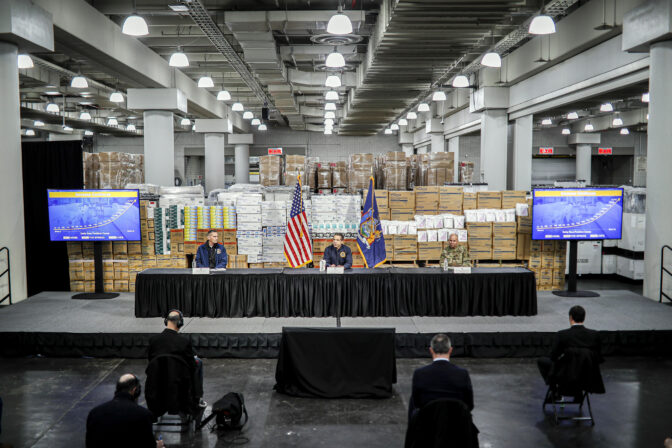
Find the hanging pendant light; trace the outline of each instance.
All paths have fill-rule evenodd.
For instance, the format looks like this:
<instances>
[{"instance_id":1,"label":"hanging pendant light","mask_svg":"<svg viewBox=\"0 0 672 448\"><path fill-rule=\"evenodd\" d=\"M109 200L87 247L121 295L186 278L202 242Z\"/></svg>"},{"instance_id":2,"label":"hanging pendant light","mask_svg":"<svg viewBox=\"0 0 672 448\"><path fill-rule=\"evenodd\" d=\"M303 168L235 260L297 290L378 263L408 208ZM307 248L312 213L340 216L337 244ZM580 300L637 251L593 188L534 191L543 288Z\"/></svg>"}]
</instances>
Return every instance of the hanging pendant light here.
<instances>
[{"instance_id":1,"label":"hanging pendant light","mask_svg":"<svg viewBox=\"0 0 672 448\"><path fill-rule=\"evenodd\" d=\"M341 86L341 81L339 77L335 75L330 75L326 78L325 85L325 86L333 88L337 88Z\"/></svg>"},{"instance_id":2,"label":"hanging pendant light","mask_svg":"<svg viewBox=\"0 0 672 448\"><path fill-rule=\"evenodd\" d=\"M243 115L243 119L250 120L254 117L252 112L250 111L245 111Z\"/></svg>"},{"instance_id":3,"label":"hanging pendant light","mask_svg":"<svg viewBox=\"0 0 672 448\"><path fill-rule=\"evenodd\" d=\"M340 68L345 66L345 61L343 55L339 53L336 51L334 51L327 56L326 61L326 66L330 68Z\"/></svg>"},{"instance_id":4,"label":"hanging pendant light","mask_svg":"<svg viewBox=\"0 0 672 448\"><path fill-rule=\"evenodd\" d=\"M337 101L339 100L339 96L337 91L330 90L325 93L325 100L332 101Z\"/></svg>"},{"instance_id":5,"label":"hanging pendant light","mask_svg":"<svg viewBox=\"0 0 672 448\"><path fill-rule=\"evenodd\" d=\"M141 17L137 15L131 15L125 19L122 28L122 33L127 35L136 36L144 36L149 34L148 27L146 21Z\"/></svg>"},{"instance_id":6,"label":"hanging pendant light","mask_svg":"<svg viewBox=\"0 0 672 448\"><path fill-rule=\"evenodd\" d=\"M429 112L430 110L429 105L426 103L420 103L418 106L418 112Z\"/></svg>"},{"instance_id":7,"label":"hanging pendant light","mask_svg":"<svg viewBox=\"0 0 672 448\"><path fill-rule=\"evenodd\" d=\"M628 128L623 128L620 130L620 134L623 135L628 135L629 133L629 132Z\"/></svg>"},{"instance_id":8,"label":"hanging pendant light","mask_svg":"<svg viewBox=\"0 0 672 448\"><path fill-rule=\"evenodd\" d=\"M186 55L181 50L179 46L177 51L171 55L169 62L169 66L181 68L182 67L189 67L189 61Z\"/></svg>"},{"instance_id":9,"label":"hanging pendant light","mask_svg":"<svg viewBox=\"0 0 672 448\"><path fill-rule=\"evenodd\" d=\"M544 15L537 15L532 21L529 26L528 32L531 34L538 35L552 34L556 32L555 25L553 20L550 16Z\"/></svg>"},{"instance_id":10,"label":"hanging pendant light","mask_svg":"<svg viewBox=\"0 0 672 448\"><path fill-rule=\"evenodd\" d=\"M336 104L331 102L327 102L329 103L325 103L324 111L334 111L338 108L336 108Z\"/></svg>"},{"instance_id":11,"label":"hanging pendant light","mask_svg":"<svg viewBox=\"0 0 672 448\"><path fill-rule=\"evenodd\" d=\"M244 111L244 108L242 104L243 103L237 102L232 105L232 110L237 112L241 112Z\"/></svg>"},{"instance_id":12,"label":"hanging pendant light","mask_svg":"<svg viewBox=\"0 0 672 448\"><path fill-rule=\"evenodd\" d=\"M327 135L332 135L332 129L327 128L325 129L324 130L324 134Z\"/></svg>"},{"instance_id":13,"label":"hanging pendant light","mask_svg":"<svg viewBox=\"0 0 672 448\"><path fill-rule=\"evenodd\" d=\"M258 118L254 118L254 120L253 118L250 124L254 126L259 126L261 123L259 119Z\"/></svg>"},{"instance_id":14,"label":"hanging pendant light","mask_svg":"<svg viewBox=\"0 0 672 448\"><path fill-rule=\"evenodd\" d=\"M334 124L334 120L330 118L328 118L324 120L324 124L327 126L332 126Z\"/></svg>"},{"instance_id":15,"label":"hanging pendant light","mask_svg":"<svg viewBox=\"0 0 672 448\"><path fill-rule=\"evenodd\" d=\"M469 82L468 78L464 75L458 75L453 79L452 86L456 88L464 88L469 87Z\"/></svg>"},{"instance_id":16,"label":"hanging pendant light","mask_svg":"<svg viewBox=\"0 0 672 448\"><path fill-rule=\"evenodd\" d=\"M191 125L191 120L188 118L185 117L181 119L180 124L182 126L187 126Z\"/></svg>"},{"instance_id":17,"label":"hanging pendant light","mask_svg":"<svg viewBox=\"0 0 672 448\"><path fill-rule=\"evenodd\" d=\"M128 124L126 128L127 131L136 131L136 128L134 124Z\"/></svg>"},{"instance_id":18,"label":"hanging pendant light","mask_svg":"<svg viewBox=\"0 0 672 448\"><path fill-rule=\"evenodd\" d=\"M600 106L600 111L603 112L611 112L613 111L613 107L611 103L605 103Z\"/></svg>"},{"instance_id":19,"label":"hanging pendant light","mask_svg":"<svg viewBox=\"0 0 672 448\"><path fill-rule=\"evenodd\" d=\"M63 125L63 130L69 132L73 131L74 129L72 127L65 125L64 127Z\"/></svg>"},{"instance_id":20,"label":"hanging pendant light","mask_svg":"<svg viewBox=\"0 0 672 448\"><path fill-rule=\"evenodd\" d=\"M27 131L26 129L25 135L28 136L35 136L35 134L34 130L30 129L28 129Z\"/></svg>"},{"instance_id":21,"label":"hanging pendant light","mask_svg":"<svg viewBox=\"0 0 672 448\"><path fill-rule=\"evenodd\" d=\"M267 128L266 124L263 124L263 123L259 125L258 130L261 131L266 131L267 129Z\"/></svg>"},{"instance_id":22,"label":"hanging pendant light","mask_svg":"<svg viewBox=\"0 0 672 448\"><path fill-rule=\"evenodd\" d=\"M198 83L198 87L201 88L210 88L214 87L214 83L211 77L209 76L204 76L199 79Z\"/></svg>"},{"instance_id":23,"label":"hanging pendant light","mask_svg":"<svg viewBox=\"0 0 672 448\"><path fill-rule=\"evenodd\" d=\"M404 126L408 125L408 123L407 119L403 118L400 118L398 122L399 126Z\"/></svg>"},{"instance_id":24,"label":"hanging pendant light","mask_svg":"<svg viewBox=\"0 0 672 448\"><path fill-rule=\"evenodd\" d=\"M86 79L82 76L80 75L76 75L78 76L73 77L71 81L71 87L76 88L88 88L88 83Z\"/></svg>"},{"instance_id":25,"label":"hanging pendant light","mask_svg":"<svg viewBox=\"0 0 672 448\"><path fill-rule=\"evenodd\" d=\"M52 113L59 113L60 110L58 105L54 103L48 103L46 107L46 111Z\"/></svg>"},{"instance_id":26,"label":"hanging pendant light","mask_svg":"<svg viewBox=\"0 0 672 448\"><path fill-rule=\"evenodd\" d=\"M347 15L343 14L342 7L339 3L338 10L336 14L331 17L328 23L327 28L327 33L332 34L340 35L349 34L353 32L352 24L350 20Z\"/></svg>"},{"instance_id":27,"label":"hanging pendant light","mask_svg":"<svg viewBox=\"0 0 672 448\"><path fill-rule=\"evenodd\" d=\"M594 128L590 121L585 125L584 130L585 131L589 132L594 130Z\"/></svg>"},{"instance_id":28,"label":"hanging pendant light","mask_svg":"<svg viewBox=\"0 0 672 448\"><path fill-rule=\"evenodd\" d=\"M542 120L541 124L544 125L552 125L552 120L550 118L546 118Z\"/></svg>"},{"instance_id":29,"label":"hanging pendant light","mask_svg":"<svg viewBox=\"0 0 672 448\"><path fill-rule=\"evenodd\" d=\"M623 125L623 121L620 116L617 115L613 120L612 122L612 126L616 127L621 126Z\"/></svg>"},{"instance_id":30,"label":"hanging pendant light","mask_svg":"<svg viewBox=\"0 0 672 448\"><path fill-rule=\"evenodd\" d=\"M642 94L641 101L645 103L649 103L650 99L650 97L649 92L645 92L647 93Z\"/></svg>"},{"instance_id":31,"label":"hanging pendant light","mask_svg":"<svg viewBox=\"0 0 672 448\"><path fill-rule=\"evenodd\" d=\"M447 99L444 91L438 90L439 91L435 91L432 97L432 101L444 101Z\"/></svg>"},{"instance_id":32,"label":"hanging pendant light","mask_svg":"<svg viewBox=\"0 0 672 448\"><path fill-rule=\"evenodd\" d=\"M492 51L485 54L482 59L481 62L482 65L495 68L500 68L502 64L501 58L499 54L493 51Z\"/></svg>"},{"instance_id":33,"label":"hanging pendant light","mask_svg":"<svg viewBox=\"0 0 672 448\"><path fill-rule=\"evenodd\" d=\"M108 119L107 125L110 126L118 126L118 122L116 118L114 117L112 117Z\"/></svg>"},{"instance_id":34,"label":"hanging pendant light","mask_svg":"<svg viewBox=\"0 0 672 448\"><path fill-rule=\"evenodd\" d=\"M227 101L231 100L231 96L229 92L226 90L223 90L219 91L217 96L217 100L222 101Z\"/></svg>"},{"instance_id":35,"label":"hanging pendant light","mask_svg":"<svg viewBox=\"0 0 672 448\"><path fill-rule=\"evenodd\" d=\"M579 117L577 112L571 112L567 114L567 119L571 120L578 119Z\"/></svg>"},{"instance_id":36,"label":"hanging pendant light","mask_svg":"<svg viewBox=\"0 0 672 448\"><path fill-rule=\"evenodd\" d=\"M386 128L384 131L384 134L389 135L393 133L391 129L390 128Z\"/></svg>"},{"instance_id":37,"label":"hanging pendant light","mask_svg":"<svg viewBox=\"0 0 672 448\"><path fill-rule=\"evenodd\" d=\"M327 111L326 113L325 111L324 118L326 119L330 119L328 118L334 119L336 118L335 113L332 111Z\"/></svg>"},{"instance_id":38,"label":"hanging pendant light","mask_svg":"<svg viewBox=\"0 0 672 448\"><path fill-rule=\"evenodd\" d=\"M417 114L415 112L411 111L407 113L406 118L409 120L413 119L417 119Z\"/></svg>"},{"instance_id":39,"label":"hanging pendant light","mask_svg":"<svg viewBox=\"0 0 672 448\"><path fill-rule=\"evenodd\" d=\"M119 103L124 102L124 99L122 93L115 91L110 96L109 101L112 102Z\"/></svg>"},{"instance_id":40,"label":"hanging pendant light","mask_svg":"<svg viewBox=\"0 0 672 448\"><path fill-rule=\"evenodd\" d=\"M44 122L43 122L39 120L35 120L34 122L34 126L37 127L42 127L44 126Z\"/></svg>"},{"instance_id":41,"label":"hanging pendant light","mask_svg":"<svg viewBox=\"0 0 672 448\"><path fill-rule=\"evenodd\" d=\"M26 69L33 68L34 64L32 59L29 55L25 54L19 54L18 57L18 68L21 69Z\"/></svg>"},{"instance_id":42,"label":"hanging pendant light","mask_svg":"<svg viewBox=\"0 0 672 448\"><path fill-rule=\"evenodd\" d=\"M569 128L565 128L561 130L563 135L567 135L571 134L571 132Z\"/></svg>"},{"instance_id":43,"label":"hanging pendant light","mask_svg":"<svg viewBox=\"0 0 672 448\"><path fill-rule=\"evenodd\" d=\"M395 123L394 123L390 125L390 129L394 131L397 130L399 130L399 125Z\"/></svg>"},{"instance_id":44,"label":"hanging pendant light","mask_svg":"<svg viewBox=\"0 0 672 448\"><path fill-rule=\"evenodd\" d=\"M95 134L92 131L88 130L87 129L84 133L85 136L92 136Z\"/></svg>"},{"instance_id":45,"label":"hanging pendant light","mask_svg":"<svg viewBox=\"0 0 672 448\"><path fill-rule=\"evenodd\" d=\"M81 112L81 113L79 118L82 120L91 120L92 117L91 116L89 112L85 111Z\"/></svg>"}]
</instances>

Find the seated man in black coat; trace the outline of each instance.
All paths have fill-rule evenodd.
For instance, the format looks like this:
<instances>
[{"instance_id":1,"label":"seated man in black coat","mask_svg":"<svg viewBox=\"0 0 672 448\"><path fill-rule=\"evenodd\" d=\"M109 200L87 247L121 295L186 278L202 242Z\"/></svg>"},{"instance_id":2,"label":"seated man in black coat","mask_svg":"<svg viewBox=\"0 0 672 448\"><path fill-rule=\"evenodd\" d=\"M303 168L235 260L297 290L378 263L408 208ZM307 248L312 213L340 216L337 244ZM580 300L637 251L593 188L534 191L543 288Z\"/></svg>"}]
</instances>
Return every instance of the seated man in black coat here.
<instances>
[{"instance_id":1,"label":"seated man in black coat","mask_svg":"<svg viewBox=\"0 0 672 448\"><path fill-rule=\"evenodd\" d=\"M437 334L432 339L430 345L430 351L433 361L430 365L416 369L413 375L412 384L412 393L409 403L409 422L417 412L431 401L442 398L451 398L463 401L470 412L474 406L472 385L468 371L455 365L449 361L452 350L450 338L444 334Z\"/></svg>"},{"instance_id":2,"label":"seated man in black coat","mask_svg":"<svg viewBox=\"0 0 672 448\"><path fill-rule=\"evenodd\" d=\"M601 340L598 332L587 328L583 324L585 318L586 312L584 308L578 305L572 307L569 311L569 318L570 328L562 330L557 333L551 350L550 357L540 358L537 362L539 370L547 385L549 382L549 376L552 372L553 366L565 352L569 348L586 348L592 350L599 363L603 362L601 351Z\"/></svg>"},{"instance_id":3,"label":"seated man in black coat","mask_svg":"<svg viewBox=\"0 0 672 448\"><path fill-rule=\"evenodd\" d=\"M150 363L159 355L176 355L182 358L187 364L193 368L194 374L194 390L198 398L203 397L203 364L200 358L198 358L192 346L190 339L183 337L178 334L180 328L184 325L184 321L182 312L178 310L171 310L164 321L166 328L163 332L150 338L148 353L148 359ZM201 400L200 406L205 407L206 403Z\"/></svg>"},{"instance_id":4,"label":"seated man in black coat","mask_svg":"<svg viewBox=\"0 0 672 448\"><path fill-rule=\"evenodd\" d=\"M117 382L114 399L98 406L91 410L87 418L86 435L86 448L117 447L162 448L165 444L160 440L155 440L152 430L153 415L150 411L140 406L136 402L141 393L141 383L134 374L124 374Z\"/></svg>"}]
</instances>

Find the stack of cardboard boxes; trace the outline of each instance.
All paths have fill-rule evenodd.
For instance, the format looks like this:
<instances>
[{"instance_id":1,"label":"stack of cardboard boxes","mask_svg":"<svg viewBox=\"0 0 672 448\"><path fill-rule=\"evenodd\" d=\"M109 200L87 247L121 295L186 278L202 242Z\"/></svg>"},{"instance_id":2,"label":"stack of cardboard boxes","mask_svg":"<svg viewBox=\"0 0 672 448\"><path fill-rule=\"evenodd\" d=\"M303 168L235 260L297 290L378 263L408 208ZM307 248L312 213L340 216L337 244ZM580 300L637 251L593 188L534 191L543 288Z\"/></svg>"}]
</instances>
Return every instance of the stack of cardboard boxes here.
<instances>
[{"instance_id":1,"label":"stack of cardboard boxes","mask_svg":"<svg viewBox=\"0 0 672 448\"><path fill-rule=\"evenodd\" d=\"M528 267L535 273L537 284L537 289L542 290L556 290L564 288L565 280L566 256L566 242L562 241L531 241L530 248L530 255Z\"/></svg>"},{"instance_id":2,"label":"stack of cardboard boxes","mask_svg":"<svg viewBox=\"0 0 672 448\"><path fill-rule=\"evenodd\" d=\"M492 234L493 230L493 223L489 222L475 222L473 223L467 223L466 225L468 233L468 243L470 258L473 260L493 260Z\"/></svg>"},{"instance_id":3,"label":"stack of cardboard boxes","mask_svg":"<svg viewBox=\"0 0 672 448\"><path fill-rule=\"evenodd\" d=\"M389 152L384 155L383 164L384 189L389 190L407 190L407 177L408 165L406 155L404 152Z\"/></svg>"},{"instance_id":4,"label":"stack of cardboard boxes","mask_svg":"<svg viewBox=\"0 0 672 448\"><path fill-rule=\"evenodd\" d=\"M260 179L260 185L266 186L281 185L282 173L282 157L273 155L259 157Z\"/></svg>"},{"instance_id":5,"label":"stack of cardboard boxes","mask_svg":"<svg viewBox=\"0 0 672 448\"><path fill-rule=\"evenodd\" d=\"M118 152L111 152L91 153L83 152L83 161L84 187L91 189L123 189L128 184L139 184L144 182L144 155Z\"/></svg>"},{"instance_id":6,"label":"stack of cardboard boxes","mask_svg":"<svg viewBox=\"0 0 672 448\"><path fill-rule=\"evenodd\" d=\"M284 185L295 185L297 181L298 176L300 175L302 179L302 184L306 184L306 160L305 156L299 155L286 155L285 160L284 181Z\"/></svg>"},{"instance_id":7,"label":"stack of cardboard boxes","mask_svg":"<svg viewBox=\"0 0 672 448\"><path fill-rule=\"evenodd\" d=\"M368 187L369 180L374 174L374 158L373 154L365 153L360 154L351 154L349 162L348 189L349 193L356 193Z\"/></svg>"}]
</instances>

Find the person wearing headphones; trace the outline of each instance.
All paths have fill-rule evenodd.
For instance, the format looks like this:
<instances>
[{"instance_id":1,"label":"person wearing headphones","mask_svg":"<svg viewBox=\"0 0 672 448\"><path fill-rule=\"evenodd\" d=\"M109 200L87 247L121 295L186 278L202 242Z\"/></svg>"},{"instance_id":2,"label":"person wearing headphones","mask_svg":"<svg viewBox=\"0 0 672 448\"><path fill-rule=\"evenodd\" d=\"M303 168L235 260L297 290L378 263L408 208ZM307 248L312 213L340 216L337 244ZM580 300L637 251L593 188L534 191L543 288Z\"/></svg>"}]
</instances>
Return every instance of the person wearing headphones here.
<instances>
[{"instance_id":1,"label":"person wearing headphones","mask_svg":"<svg viewBox=\"0 0 672 448\"><path fill-rule=\"evenodd\" d=\"M148 353L148 359L150 363L156 356L168 354L180 356L186 361L188 365L193 366L195 373L195 392L199 400L199 405L204 408L207 404L202 400L203 392L203 362L197 355L192 346L190 339L177 334L184 324L183 313L179 310L175 309L170 311L168 315L164 320L164 324L166 327L163 332L150 338Z\"/></svg>"},{"instance_id":2,"label":"person wearing headphones","mask_svg":"<svg viewBox=\"0 0 672 448\"><path fill-rule=\"evenodd\" d=\"M116 447L159 448L165 447L162 440L155 440L152 429L153 413L136 403L141 394L141 383L135 375L128 373L121 376L117 382L115 394L113 399L96 407L89 412L86 425L86 448Z\"/></svg>"}]
</instances>

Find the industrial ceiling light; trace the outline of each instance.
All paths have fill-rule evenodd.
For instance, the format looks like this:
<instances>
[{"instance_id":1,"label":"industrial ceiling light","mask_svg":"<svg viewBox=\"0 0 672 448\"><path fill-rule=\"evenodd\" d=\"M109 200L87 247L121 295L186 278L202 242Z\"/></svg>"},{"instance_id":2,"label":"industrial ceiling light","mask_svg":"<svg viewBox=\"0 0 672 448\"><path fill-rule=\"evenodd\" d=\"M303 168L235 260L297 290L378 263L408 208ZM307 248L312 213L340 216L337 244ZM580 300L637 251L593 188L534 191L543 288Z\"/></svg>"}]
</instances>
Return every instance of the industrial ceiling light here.
<instances>
[{"instance_id":1,"label":"industrial ceiling light","mask_svg":"<svg viewBox=\"0 0 672 448\"><path fill-rule=\"evenodd\" d=\"M399 130L399 125L395 123L393 123L392 125L391 123L390 129L394 131L397 130Z\"/></svg>"},{"instance_id":2,"label":"industrial ceiling light","mask_svg":"<svg viewBox=\"0 0 672 448\"><path fill-rule=\"evenodd\" d=\"M229 92L226 90L223 90L219 91L217 96L217 100L222 101L227 101L231 100L231 96Z\"/></svg>"},{"instance_id":3,"label":"industrial ceiling light","mask_svg":"<svg viewBox=\"0 0 672 448\"><path fill-rule=\"evenodd\" d=\"M620 134L623 135L628 135L629 133L629 132L628 128L623 128L620 130Z\"/></svg>"},{"instance_id":4,"label":"industrial ceiling light","mask_svg":"<svg viewBox=\"0 0 672 448\"><path fill-rule=\"evenodd\" d=\"M326 61L326 66L330 68L340 68L345 66L345 61L343 55L339 53L336 51L334 51L327 56Z\"/></svg>"},{"instance_id":5,"label":"industrial ceiling light","mask_svg":"<svg viewBox=\"0 0 672 448\"><path fill-rule=\"evenodd\" d=\"M330 119L328 118L334 119L336 118L335 113L332 111L326 111L324 117L326 119Z\"/></svg>"},{"instance_id":6,"label":"industrial ceiling light","mask_svg":"<svg viewBox=\"0 0 672 448\"><path fill-rule=\"evenodd\" d=\"M339 77L335 75L330 75L326 78L325 85L325 86L333 88L337 88L341 86L341 81Z\"/></svg>"},{"instance_id":7,"label":"industrial ceiling light","mask_svg":"<svg viewBox=\"0 0 672 448\"><path fill-rule=\"evenodd\" d=\"M594 128L590 121L585 125L584 130L585 131L589 132L594 130Z\"/></svg>"},{"instance_id":8,"label":"industrial ceiling light","mask_svg":"<svg viewBox=\"0 0 672 448\"><path fill-rule=\"evenodd\" d=\"M189 61L186 55L180 50L179 46L177 52L172 54L169 60L169 66L174 67L189 67Z\"/></svg>"},{"instance_id":9,"label":"industrial ceiling light","mask_svg":"<svg viewBox=\"0 0 672 448\"><path fill-rule=\"evenodd\" d=\"M66 131L71 132L69 131L74 131L72 130L74 129L69 126L65 125L64 127L63 125L63 130Z\"/></svg>"},{"instance_id":10,"label":"industrial ceiling light","mask_svg":"<svg viewBox=\"0 0 672 448\"><path fill-rule=\"evenodd\" d=\"M35 120L34 122L34 126L37 127L42 127L44 126L44 122L43 122L39 120Z\"/></svg>"},{"instance_id":11,"label":"industrial ceiling light","mask_svg":"<svg viewBox=\"0 0 672 448\"><path fill-rule=\"evenodd\" d=\"M263 124L263 123L259 125L258 130L261 131L266 131L267 129L267 128L266 124Z\"/></svg>"},{"instance_id":12,"label":"industrial ceiling light","mask_svg":"<svg viewBox=\"0 0 672 448\"><path fill-rule=\"evenodd\" d=\"M485 54L481 60L481 64L485 66L497 68L501 67L502 63L501 58L499 54L493 51L492 51Z\"/></svg>"},{"instance_id":13,"label":"industrial ceiling light","mask_svg":"<svg viewBox=\"0 0 672 448\"><path fill-rule=\"evenodd\" d=\"M529 26L528 32L531 34L538 35L552 34L556 32L555 25L553 19L549 16L540 14L533 19Z\"/></svg>"},{"instance_id":14,"label":"industrial ceiling light","mask_svg":"<svg viewBox=\"0 0 672 448\"><path fill-rule=\"evenodd\" d=\"M211 77L209 76L203 76L199 79L198 83L198 87L201 88L210 88L214 87L214 83Z\"/></svg>"},{"instance_id":15,"label":"industrial ceiling light","mask_svg":"<svg viewBox=\"0 0 672 448\"><path fill-rule=\"evenodd\" d=\"M339 100L339 96L337 91L330 90L325 93L325 100L332 101L337 101Z\"/></svg>"},{"instance_id":16,"label":"industrial ceiling light","mask_svg":"<svg viewBox=\"0 0 672 448\"><path fill-rule=\"evenodd\" d=\"M181 119L180 124L182 126L190 126L191 124L191 120L188 118L185 117Z\"/></svg>"},{"instance_id":17,"label":"industrial ceiling light","mask_svg":"<svg viewBox=\"0 0 672 448\"><path fill-rule=\"evenodd\" d=\"M384 134L389 135L393 133L391 129L390 128L386 128L384 131Z\"/></svg>"},{"instance_id":18,"label":"industrial ceiling light","mask_svg":"<svg viewBox=\"0 0 672 448\"><path fill-rule=\"evenodd\" d=\"M52 113L59 113L59 107L57 104L53 103L49 103L46 107L46 111Z\"/></svg>"},{"instance_id":19,"label":"industrial ceiling light","mask_svg":"<svg viewBox=\"0 0 672 448\"><path fill-rule=\"evenodd\" d=\"M327 102L329 103L325 103L324 111L334 111L338 108L336 108L336 104L331 102Z\"/></svg>"},{"instance_id":20,"label":"industrial ceiling light","mask_svg":"<svg viewBox=\"0 0 672 448\"><path fill-rule=\"evenodd\" d=\"M328 128L327 127L324 131L324 134L327 135L332 135L332 129Z\"/></svg>"},{"instance_id":21,"label":"industrial ceiling light","mask_svg":"<svg viewBox=\"0 0 672 448\"><path fill-rule=\"evenodd\" d=\"M250 120L254 118L254 116L252 112L250 111L245 111L243 115L243 119Z\"/></svg>"},{"instance_id":22,"label":"industrial ceiling light","mask_svg":"<svg viewBox=\"0 0 672 448\"><path fill-rule=\"evenodd\" d=\"M324 129L331 129L329 130L333 129L334 125L333 124L329 125L330 124L325 124L324 127Z\"/></svg>"},{"instance_id":23,"label":"industrial ceiling light","mask_svg":"<svg viewBox=\"0 0 672 448\"><path fill-rule=\"evenodd\" d=\"M86 79L82 76L80 75L76 75L78 76L73 77L71 81L71 87L76 88L88 88L88 83Z\"/></svg>"},{"instance_id":24,"label":"industrial ceiling light","mask_svg":"<svg viewBox=\"0 0 672 448\"><path fill-rule=\"evenodd\" d=\"M605 103L600 106L600 111L603 112L611 112L613 111L613 107L611 103Z\"/></svg>"},{"instance_id":25,"label":"industrial ceiling light","mask_svg":"<svg viewBox=\"0 0 672 448\"><path fill-rule=\"evenodd\" d=\"M168 7L172 10L176 12L188 12L189 10L188 6L187 5L179 4L169 4Z\"/></svg>"},{"instance_id":26,"label":"industrial ceiling light","mask_svg":"<svg viewBox=\"0 0 672 448\"><path fill-rule=\"evenodd\" d=\"M623 124L623 120L618 115L613 119L612 124L612 126L616 127L624 125Z\"/></svg>"},{"instance_id":27,"label":"industrial ceiling light","mask_svg":"<svg viewBox=\"0 0 672 448\"><path fill-rule=\"evenodd\" d=\"M128 124L126 128L127 131L136 131L136 128L134 124Z\"/></svg>"},{"instance_id":28,"label":"industrial ceiling light","mask_svg":"<svg viewBox=\"0 0 672 448\"><path fill-rule=\"evenodd\" d=\"M327 126L333 126L334 122L334 120L330 118L324 120L324 124Z\"/></svg>"},{"instance_id":29,"label":"industrial ceiling light","mask_svg":"<svg viewBox=\"0 0 672 448\"><path fill-rule=\"evenodd\" d=\"M79 118L82 120L91 120L92 117L91 116L89 112L85 111L81 112L81 113Z\"/></svg>"},{"instance_id":30,"label":"industrial ceiling light","mask_svg":"<svg viewBox=\"0 0 672 448\"><path fill-rule=\"evenodd\" d=\"M127 35L136 36L144 36L149 34L148 27L146 21L141 17L137 15L131 15L125 19L122 28L122 33Z\"/></svg>"},{"instance_id":31,"label":"industrial ceiling light","mask_svg":"<svg viewBox=\"0 0 672 448\"><path fill-rule=\"evenodd\" d=\"M95 134L92 131L88 130L87 129L84 133L85 136L92 136Z\"/></svg>"},{"instance_id":32,"label":"industrial ceiling light","mask_svg":"<svg viewBox=\"0 0 672 448\"><path fill-rule=\"evenodd\" d=\"M331 17L328 23L327 28L327 32L330 34L335 34L340 35L349 34L353 32L352 24L350 20L347 15L343 14L342 7L339 3L338 10L336 14Z\"/></svg>"},{"instance_id":33,"label":"industrial ceiling light","mask_svg":"<svg viewBox=\"0 0 672 448\"><path fill-rule=\"evenodd\" d=\"M413 119L417 119L417 114L415 112L411 111L407 113L406 118L409 120Z\"/></svg>"},{"instance_id":34,"label":"industrial ceiling light","mask_svg":"<svg viewBox=\"0 0 672 448\"><path fill-rule=\"evenodd\" d=\"M420 103L418 106L418 112L429 112L430 110L429 105L426 103Z\"/></svg>"},{"instance_id":35,"label":"industrial ceiling light","mask_svg":"<svg viewBox=\"0 0 672 448\"><path fill-rule=\"evenodd\" d=\"M253 118L250 124L254 126L259 126L261 123L259 119L258 118L254 118L254 120Z\"/></svg>"},{"instance_id":36,"label":"industrial ceiling light","mask_svg":"<svg viewBox=\"0 0 672 448\"><path fill-rule=\"evenodd\" d=\"M572 120L577 119L579 118L578 113L573 111L573 112L568 113L567 118L567 119Z\"/></svg>"},{"instance_id":37,"label":"industrial ceiling light","mask_svg":"<svg viewBox=\"0 0 672 448\"><path fill-rule=\"evenodd\" d=\"M645 92L647 93L642 94L641 101L645 103L649 103L650 98L649 93L650 92Z\"/></svg>"},{"instance_id":38,"label":"industrial ceiling light","mask_svg":"<svg viewBox=\"0 0 672 448\"><path fill-rule=\"evenodd\" d=\"M434 92L432 97L432 101L444 101L447 99L444 91L439 90Z\"/></svg>"},{"instance_id":39,"label":"industrial ceiling light","mask_svg":"<svg viewBox=\"0 0 672 448\"><path fill-rule=\"evenodd\" d=\"M408 125L408 123L407 119L403 118L402 118L400 119L399 119L398 123L400 126L404 126Z\"/></svg>"},{"instance_id":40,"label":"industrial ceiling light","mask_svg":"<svg viewBox=\"0 0 672 448\"><path fill-rule=\"evenodd\" d=\"M569 128L565 128L561 130L563 135L567 135L571 134L571 132Z\"/></svg>"},{"instance_id":41,"label":"industrial ceiling light","mask_svg":"<svg viewBox=\"0 0 672 448\"><path fill-rule=\"evenodd\" d=\"M25 54L19 54L18 57L18 68L21 69L26 69L33 68L34 66L32 58L29 55Z\"/></svg>"},{"instance_id":42,"label":"industrial ceiling light","mask_svg":"<svg viewBox=\"0 0 672 448\"><path fill-rule=\"evenodd\" d=\"M237 112L241 112L244 111L244 108L242 104L243 103L237 102L232 105L232 110Z\"/></svg>"},{"instance_id":43,"label":"industrial ceiling light","mask_svg":"<svg viewBox=\"0 0 672 448\"><path fill-rule=\"evenodd\" d=\"M191 130L195 132L196 130L196 126L195 124L193 125L192 126Z\"/></svg>"},{"instance_id":44,"label":"industrial ceiling light","mask_svg":"<svg viewBox=\"0 0 672 448\"><path fill-rule=\"evenodd\" d=\"M110 126L118 126L118 122L116 118L114 117L112 117L108 119L107 125Z\"/></svg>"},{"instance_id":45,"label":"industrial ceiling light","mask_svg":"<svg viewBox=\"0 0 672 448\"><path fill-rule=\"evenodd\" d=\"M469 87L469 82L468 78L464 75L458 75L453 79L452 86L458 88L464 88Z\"/></svg>"},{"instance_id":46,"label":"industrial ceiling light","mask_svg":"<svg viewBox=\"0 0 672 448\"><path fill-rule=\"evenodd\" d=\"M120 103L124 101L123 95L120 92L116 91L110 95L109 101L111 102Z\"/></svg>"},{"instance_id":47,"label":"industrial ceiling light","mask_svg":"<svg viewBox=\"0 0 672 448\"><path fill-rule=\"evenodd\" d=\"M25 135L28 136L35 136L35 134L34 130L30 129L28 129L27 131L26 129Z\"/></svg>"},{"instance_id":48,"label":"industrial ceiling light","mask_svg":"<svg viewBox=\"0 0 672 448\"><path fill-rule=\"evenodd\" d=\"M550 118L546 118L542 120L541 124L544 125L552 125L552 120Z\"/></svg>"}]
</instances>

